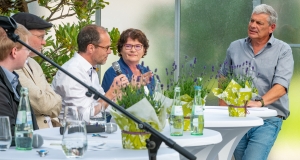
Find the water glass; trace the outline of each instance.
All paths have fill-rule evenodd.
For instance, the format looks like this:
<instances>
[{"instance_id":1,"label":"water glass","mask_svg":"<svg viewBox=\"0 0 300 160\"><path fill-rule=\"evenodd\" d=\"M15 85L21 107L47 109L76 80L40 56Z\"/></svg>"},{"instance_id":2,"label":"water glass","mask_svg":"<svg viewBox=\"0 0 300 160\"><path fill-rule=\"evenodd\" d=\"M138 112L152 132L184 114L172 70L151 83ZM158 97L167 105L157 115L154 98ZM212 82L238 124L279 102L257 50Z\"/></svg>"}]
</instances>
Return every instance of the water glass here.
<instances>
[{"instance_id":1,"label":"water glass","mask_svg":"<svg viewBox=\"0 0 300 160\"><path fill-rule=\"evenodd\" d=\"M83 156L87 149L87 135L86 126L84 121L76 120L67 120L64 127L65 127L62 140L62 147L63 151L67 158L78 158L83 157Z\"/></svg>"},{"instance_id":2,"label":"water glass","mask_svg":"<svg viewBox=\"0 0 300 160\"><path fill-rule=\"evenodd\" d=\"M0 149L1 151L5 151L10 147L12 139L10 124L9 117L7 116L0 116L0 129L1 127L0 132Z\"/></svg>"},{"instance_id":3,"label":"water glass","mask_svg":"<svg viewBox=\"0 0 300 160\"><path fill-rule=\"evenodd\" d=\"M77 106L65 105L64 108L64 113L63 118L65 121L74 120L82 120L82 119L78 111L78 110Z\"/></svg>"},{"instance_id":4,"label":"water glass","mask_svg":"<svg viewBox=\"0 0 300 160\"><path fill-rule=\"evenodd\" d=\"M92 103L90 109L90 119L89 124L92 125L105 125L106 123L106 117L105 106L100 103L101 104L97 103ZM102 105L101 108L101 109L100 113L99 113L95 115L95 111L94 107L97 105Z\"/></svg>"}]
</instances>

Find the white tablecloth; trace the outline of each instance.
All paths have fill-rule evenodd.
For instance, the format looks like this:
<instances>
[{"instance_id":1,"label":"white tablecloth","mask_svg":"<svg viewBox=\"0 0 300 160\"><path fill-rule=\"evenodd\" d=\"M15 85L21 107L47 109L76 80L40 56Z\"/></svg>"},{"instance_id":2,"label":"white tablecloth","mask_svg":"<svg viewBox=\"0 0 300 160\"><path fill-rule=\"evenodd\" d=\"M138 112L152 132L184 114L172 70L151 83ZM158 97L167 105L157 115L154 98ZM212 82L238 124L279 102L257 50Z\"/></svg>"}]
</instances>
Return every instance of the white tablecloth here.
<instances>
[{"instance_id":1,"label":"white tablecloth","mask_svg":"<svg viewBox=\"0 0 300 160\"><path fill-rule=\"evenodd\" d=\"M277 111L272 109L268 109L267 107L262 107L264 108L248 108L247 107L249 115L248 113L247 115L255 116L263 118L269 118L267 117L277 116ZM217 113L215 112L222 113L228 113L228 107L226 106L205 106L205 112L209 113L210 112Z\"/></svg>"},{"instance_id":2,"label":"white tablecloth","mask_svg":"<svg viewBox=\"0 0 300 160\"><path fill-rule=\"evenodd\" d=\"M119 130L112 134L102 133L100 134L108 136L108 138L92 137L91 133L87 135L88 139L88 149L83 158L90 160L94 159L101 160L139 160L148 159L148 150L130 150L122 148L121 135L121 131ZM1 152L0 159L11 160L17 159L28 160L40 159L39 155L36 151L44 149L49 151L48 155L41 159L51 159L57 160L62 159L67 159L64 154L60 146L62 137L59 133L59 128L50 128L48 129L43 129L35 131L35 134L39 134L43 136L44 142L43 147L29 151L18 151L11 147L8 151ZM169 126L167 126L163 132L167 137L172 139L178 144L184 147L189 151L193 153L197 153L201 150L206 148L210 149L213 145L222 141L221 133L211 130L205 128L203 136L192 136L189 132L185 132L184 136L178 137L173 137L169 136ZM157 159L165 160L166 159L179 160L180 158L179 154L174 150L168 147L163 143L160 148L158 152ZM193 148L188 147L193 145Z\"/></svg>"},{"instance_id":3,"label":"white tablecloth","mask_svg":"<svg viewBox=\"0 0 300 160\"><path fill-rule=\"evenodd\" d=\"M219 159L222 160L231 160L232 155L238 143L243 136L247 131L253 127L263 125L263 119L256 116L260 115L262 117L274 116L274 110L262 109L249 109L250 114L245 117L229 117L228 111L228 107L218 106L205 106L204 117L205 115L205 128L213 129L221 133L223 138L222 142L215 145L209 154L208 159L213 160ZM197 154L195 155L201 157L201 154Z\"/></svg>"}]
</instances>

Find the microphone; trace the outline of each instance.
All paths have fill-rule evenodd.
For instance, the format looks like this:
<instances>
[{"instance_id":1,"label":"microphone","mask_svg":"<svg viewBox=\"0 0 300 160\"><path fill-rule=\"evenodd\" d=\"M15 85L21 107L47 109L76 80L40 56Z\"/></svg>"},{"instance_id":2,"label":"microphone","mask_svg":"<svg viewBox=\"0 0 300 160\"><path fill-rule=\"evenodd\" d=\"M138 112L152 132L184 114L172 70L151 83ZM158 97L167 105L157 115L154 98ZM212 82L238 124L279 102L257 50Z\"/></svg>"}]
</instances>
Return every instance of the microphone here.
<instances>
[{"instance_id":1,"label":"microphone","mask_svg":"<svg viewBox=\"0 0 300 160\"><path fill-rule=\"evenodd\" d=\"M94 133L105 132L110 134L116 132L118 127L116 123L105 123L107 124L91 125L86 125L87 134L88 133ZM74 127L68 129L68 133L73 133L78 131L78 128ZM64 132L64 127L60 127L60 134L62 135Z\"/></svg>"},{"instance_id":2,"label":"microphone","mask_svg":"<svg viewBox=\"0 0 300 160\"><path fill-rule=\"evenodd\" d=\"M123 71L121 71L119 63L116 61L112 63L112 67L115 71L117 75L118 76L123 73L121 72Z\"/></svg>"},{"instance_id":3,"label":"microphone","mask_svg":"<svg viewBox=\"0 0 300 160\"><path fill-rule=\"evenodd\" d=\"M38 134L33 134L33 138L32 147L34 148L38 148L42 146L44 141L43 140L42 136Z\"/></svg>"}]
</instances>

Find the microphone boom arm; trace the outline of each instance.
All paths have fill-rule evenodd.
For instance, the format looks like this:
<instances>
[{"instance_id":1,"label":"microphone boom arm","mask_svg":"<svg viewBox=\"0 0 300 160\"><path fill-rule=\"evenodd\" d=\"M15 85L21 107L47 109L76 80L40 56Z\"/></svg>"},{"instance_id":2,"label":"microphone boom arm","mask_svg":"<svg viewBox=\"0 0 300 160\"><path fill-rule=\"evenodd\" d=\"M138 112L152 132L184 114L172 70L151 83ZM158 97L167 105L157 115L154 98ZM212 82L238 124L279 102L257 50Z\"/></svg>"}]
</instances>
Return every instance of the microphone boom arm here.
<instances>
[{"instance_id":1,"label":"microphone boom arm","mask_svg":"<svg viewBox=\"0 0 300 160\"><path fill-rule=\"evenodd\" d=\"M94 94L94 98L99 97L113 107L137 123L140 129L143 129L151 133L151 136L155 136L155 139L159 139L160 142L158 146L158 148L162 140L165 144L171 148L172 148L187 158L193 160L197 159L196 158L195 156L177 144L172 140L168 138L153 128L147 123L140 120L112 101L100 93L94 88L91 86L89 86L74 76L54 62L47 57L37 51L25 43L21 40L19 38L14 32L16 28L16 24L12 24L17 22L15 22L10 16L10 18L6 18L10 20L11 26L9 26L8 22L2 17L6 17L4 16L0 16L0 25L6 32L8 36L12 41L21 43L23 45L39 56L43 59L48 62L73 79L79 83L83 86L89 90L87 91L93 94ZM3 20L4 22L6 24L3 24ZM157 158L153 157L151 157L155 159ZM150 156L149 154L149 158L151 159Z\"/></svg>"}]
</instances>

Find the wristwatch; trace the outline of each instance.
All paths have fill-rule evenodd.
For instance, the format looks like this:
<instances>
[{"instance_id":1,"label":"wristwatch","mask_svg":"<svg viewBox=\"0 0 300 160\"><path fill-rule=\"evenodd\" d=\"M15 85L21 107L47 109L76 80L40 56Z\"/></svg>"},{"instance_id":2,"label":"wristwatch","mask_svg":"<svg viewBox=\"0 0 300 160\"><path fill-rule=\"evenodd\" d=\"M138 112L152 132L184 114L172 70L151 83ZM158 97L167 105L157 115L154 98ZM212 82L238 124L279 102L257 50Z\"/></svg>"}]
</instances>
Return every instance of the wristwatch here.
<instances>
[{"instance_id":1,"label":"wristwatch","mask_svg":"<svg viewBox=\"0 0 300 160\"><path fill-rule=\"evenodd\" d=\"M262 105L261 107L264 107L264 101L262 97L258 96L255 98L255 101L260 101Z\"/></svg>"}]
</instances>

